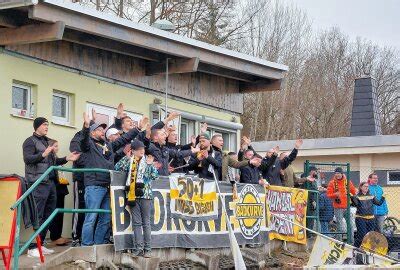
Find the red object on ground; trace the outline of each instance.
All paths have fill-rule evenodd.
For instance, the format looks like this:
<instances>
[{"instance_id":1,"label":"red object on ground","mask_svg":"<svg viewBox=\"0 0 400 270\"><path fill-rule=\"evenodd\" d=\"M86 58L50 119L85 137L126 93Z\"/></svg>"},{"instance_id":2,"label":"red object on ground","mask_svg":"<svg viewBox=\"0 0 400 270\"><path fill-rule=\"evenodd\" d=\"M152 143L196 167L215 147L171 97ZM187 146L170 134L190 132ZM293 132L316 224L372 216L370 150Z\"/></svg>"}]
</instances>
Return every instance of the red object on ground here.
<instances>
[{"instance_id":1,"label":"red object on ground","mask_svg":"<svg viewBox=\"0 0 400 270\"><path fill-rule=\"evenodd\" d=\"M12 257L15 238L16 226L16 220L17 210L16 208L13 212L12 223L11 231L10 232L9 241L7 245L0 246L0 250L2 255L3 263L5 267L6 270L9 270L11 267L11 261ZM0 181L11 181L18 182L18 188L16 196L15 201L21 196L21 183L19 178L15 176L7 176L3 178L0 178ZM40 260L43 264L44 262L44 258L42 252L42 247L41 243L40 238L39 236L36 237L37 243L37 244L40 256Z\"/></svg>"}]
</instances>

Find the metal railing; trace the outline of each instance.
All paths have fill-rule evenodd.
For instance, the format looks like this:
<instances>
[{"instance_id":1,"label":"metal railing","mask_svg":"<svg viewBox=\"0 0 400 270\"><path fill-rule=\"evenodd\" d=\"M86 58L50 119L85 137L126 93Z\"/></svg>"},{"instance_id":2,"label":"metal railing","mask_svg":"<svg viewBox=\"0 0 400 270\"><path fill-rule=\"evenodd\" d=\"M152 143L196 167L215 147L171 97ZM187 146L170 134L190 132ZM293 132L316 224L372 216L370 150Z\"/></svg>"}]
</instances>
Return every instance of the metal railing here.
<instances>
[{"instance_id":1,"label":"metal railing","mask_svg":"<svg viewBox=\"0 0 400 270\"><path fill-rule=\"evenodd\" d=\"M112 171L105 169L91 168L81 169L71 168L67 168L60 166L50 166L29 188L9 209L13 210L17 209L14 247L13 268L15 270L19 268L19 258L22 254L29 246L32 242L50 223L58 213L111 213L111 210L97 209L64 209L56 208L53 212L47 219L31 236L27 242L20 248L20 228L22 212L22 203L36 188L39 184L43 182L46 178L53 170L69 172L74 173L74 172L81 173L109 173Z\"/></svg>"},{"instance_id":2,"label":"metal railing","mask_svg":"<svg viewBox=\"0 0 400 270\"><path fill-rule=\"evenodd\" d=\"M319 208L319 191L313 190L306 190L308 191L308 195L310 198L310 193L313 194L315 194L316 200L315 199L316 204L315 209L315 215L306 215L306 219L309 220L315 220L316 222L316 231L320 232L320 225Z\"/></svg>"},{"instance_id":3,"label":"metal railing","mask_svg":"<svg viewBox=\"0 0 400 270\"><path fill-rule=\"evenodd\" d=\"M352 244L352 240L353 238L352 234L353 230L352 230L350 206L350 180L351 182L350 173L350 163L346 163L324 162L310 162L308 159L304 164L304 173L308 176L310 171L310 167L313 166L323 170L324 169L329 171L338 167L344 168L347 180L347 188L346 186L347 194L347 210L345 214L346 226L346 232L330 232L326 234L341 235L346 234L346 241L348 244ZM319 215L319 206L316 210L316 215ZM320 230L319 222L318 223L317 231L321 231ZM317 207L319 203L317 198ZM329 182L330 178L328 181Z\"/></svg>"}]
</instances>

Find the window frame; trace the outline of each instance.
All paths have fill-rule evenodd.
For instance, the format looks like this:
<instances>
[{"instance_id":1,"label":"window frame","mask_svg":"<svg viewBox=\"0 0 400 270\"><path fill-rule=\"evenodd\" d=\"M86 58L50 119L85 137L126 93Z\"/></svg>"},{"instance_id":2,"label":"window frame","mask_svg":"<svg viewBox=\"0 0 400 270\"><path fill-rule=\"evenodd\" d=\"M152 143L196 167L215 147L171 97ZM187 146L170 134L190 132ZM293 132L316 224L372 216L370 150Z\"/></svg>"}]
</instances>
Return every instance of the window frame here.
<instances>
[{"instance_id":1,"label":"window frame","mask_svg":"<svg viewBox=\"0 0 400 270\"><path fill-rule=\"evenodd\" d=\"M392 171L387 171L386 173L387 179L386 177L387 181L387 185L391 186L396 185L400 185L400 180L398 181L390 181L390 173L399 173L400 175L400 170L390 170Z\"/></svg>"},{"instance_id":2,"label":"window frame","mask_svg":"<svg viewBox=\"0 0 400 270\"><path fill-rule=\"evenodd\" d=\"M12 93L10 94L14 95L13 94L14 87L19 88L26 90L27 90L27 101L26 107L27 107L25 115L22 115L21 113L23 109L21 109L15 108L13 102L12 103L12 114L18 116L29 118L33 118L35 116L31 116L32 106L32 87L29 85L18 83L12 83L11 91ZM11 96L11 101L13 101L13 99Z\"/></svg>"},{"instance_id":3,"label":"window frame","mask_svg":"<svg viewBox=\"0 0 400 270\"><path fill-rule=\"evenodd\" d=\"M94 108L96 112L109 116L109 123L106 123L108 128L113 124L115 123L115 119L117 114L117 108L110 106L90 102L86 102L86 111L91 119L92 119L92 108ZM127 115L127 116L131 117L133 121L139 121L143 116L143 114L127 110L123 110Z\"/></svg>"},{"instance_id":4,"label":"window frame","mask_svg":"<svg viewBox=\"0 0 400 270\"><path fill-rule=\"evenodd\" d=\"M189 122L183 119L181 119L180 126L181 126L180 129L179 139L181 144L186 144L189 140ZM185 130L186 136L186 138L182 138L181 136L182 130ZM184 129L183 127L184 125Z\"/></svg>"},{"instance_id":5,"label":"window frame","mask_svg":"<svg viewBox=\"0 0 400 270\"><path fill-rule=\"evenodd\" d=\"M238 151L236 143L237 139L237 131L235 130L224 128L218 126L212 125L208 125L208 130L209 128L211 137L215 135L216 134L221 134L221 132L225 133L229 135L229 140L227 143L224 139L224 148L226 145L227 150L223 150L225 151L229 151L236 152ZM235 143L232 144L233 139ZM236 136L233 138L232 137L232 136ZM233 145L233 149L232 147Z\"/></svg>"},{"instance_id":6,"label":"window frame","mask_svg":"<svg viewBox=\"0 0 400 270\"><path fill-rule=\"evenodd\" d=\"M65 93L58 91L53 91L52 98L52 107L54 104L54 99L53 101L54 96L58 97L63 98L66 100L66 109L65 113L66 115L65 117L61 117L53 115L53 106L52 109L52 121L57 124L65 124L69 125L70 123L71 115L70 117L71 101L71 95L67 94L69 93Z\"/></svg>"}]
</instances>

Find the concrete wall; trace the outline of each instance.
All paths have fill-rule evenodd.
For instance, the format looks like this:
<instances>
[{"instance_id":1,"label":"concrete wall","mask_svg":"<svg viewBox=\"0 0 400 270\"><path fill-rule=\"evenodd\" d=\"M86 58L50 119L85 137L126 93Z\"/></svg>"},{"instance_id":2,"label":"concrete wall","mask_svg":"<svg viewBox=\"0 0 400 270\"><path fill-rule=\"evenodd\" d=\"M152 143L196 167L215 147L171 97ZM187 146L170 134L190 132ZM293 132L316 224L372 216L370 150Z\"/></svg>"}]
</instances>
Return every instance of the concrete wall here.
<instances>
[{"instance_id":1,"label":"concrete wall","mask_svg":"<svg viewBox=\"0 0 400 270\"><path fill-rule=\"evenodd\" d=\"M0 174L15 173L24 176L24 165L22 157L22 144L26 138L32 135L33 129L33 119L18 117L11 115L12 86L13 80L24 82L33 85L36 116L46 116L50 121L52 113L52 97L53 89L69 93L73 96L72 120L70 126L64 126L51 123L48 136L59 140L60 148L59 156L67 155L70 140L77 131L81 128L83 119L82 114L86 109L87 102L116 107L118 103L123 102L127 110L149 116L150 106L157 95L109 83L31 61L0 53L0 98L2 102L0 109L0 137L2 138L0 156ZM230 121L234 115L228 113L190 104L180 101L170 99L167 106L196 114L216 118L221 120ZM64 231L64 236L70 236L71 215L66 213ZM66 207L72 207L72 191L66 199Z\"/></svg>"}]
</instances>

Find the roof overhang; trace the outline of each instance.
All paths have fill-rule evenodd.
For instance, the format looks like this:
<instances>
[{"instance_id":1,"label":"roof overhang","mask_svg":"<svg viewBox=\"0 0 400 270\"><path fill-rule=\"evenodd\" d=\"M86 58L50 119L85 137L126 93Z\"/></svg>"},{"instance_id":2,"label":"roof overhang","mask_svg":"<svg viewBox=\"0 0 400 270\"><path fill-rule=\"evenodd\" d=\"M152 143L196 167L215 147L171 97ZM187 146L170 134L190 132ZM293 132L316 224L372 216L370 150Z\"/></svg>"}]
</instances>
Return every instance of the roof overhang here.
<instances>
[{"instance_id":1,"label":"roof overhang","mask_svg":"<svg viewBox=\"0 0 400 270\"><path fill-rule=\"evenodd\" d=\"M21 41L8 38L1 38L3 32L8 31L0 27L0 45L18 44L25 43L32 43L56 40L64 40L75 43L141 58L147 60L146 69L149 76L162 73L162 66L169 58L169 73L179 73L198 72L212 74L233 79L239 81L239 91L244 93L251 92L279 90L283 81L284 73L288 70L287 66L268 61L233 51L168 32L143 24L137 23L88 8L75 3L52 0L43 0L38 3L33 0L0 0L0 8L7 9L0 12L0 26L13 28L12 32L17 33ZM6 12L12 12L16 10L28 10L26 20L35 25L33 30L20 29L28 26L14 21L17 16L11 16ZM32 31L36 34L36 38L29 37L27 33ZM64 27L60 36L60 26ZM51 25L46 28L43 24ZM49 28L53 30L49 34Z\"/></svg>"},{"instance_id":2,"label":"roof overhang","mask_svg":"<svg viewBox=\"0 0 400 270\"><path fill-rule=\"evenodd\" d=\"M323 156L346 155L376 154L395 153L400 153L400 135L378 135L374 136L344 137L331 138L309 139L305 139L300 151L299 152L299 156ZM257 152L264 153L274 146L279 145L282 152L283 151L292 151L296 140L285 140L283 141L272 141L254 142L252 145Z\"/></svg>"}]
</instances>

